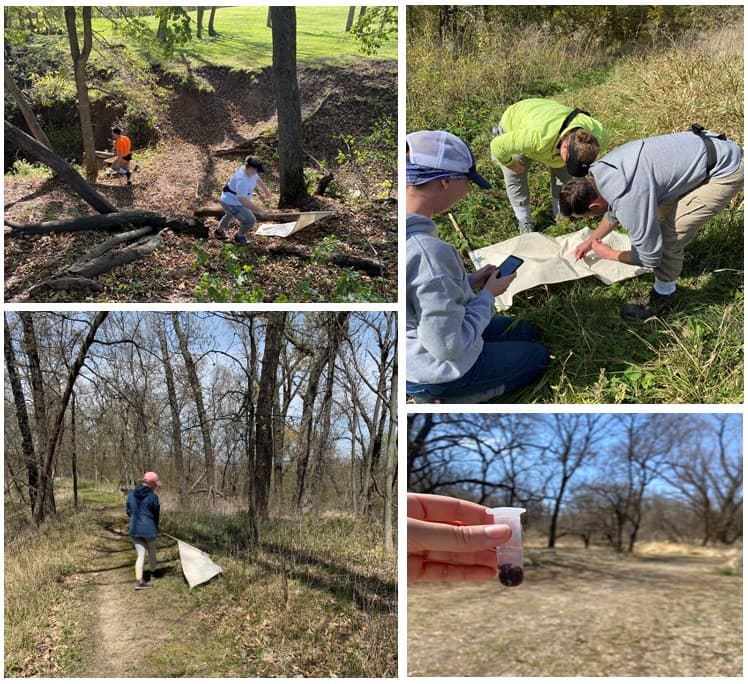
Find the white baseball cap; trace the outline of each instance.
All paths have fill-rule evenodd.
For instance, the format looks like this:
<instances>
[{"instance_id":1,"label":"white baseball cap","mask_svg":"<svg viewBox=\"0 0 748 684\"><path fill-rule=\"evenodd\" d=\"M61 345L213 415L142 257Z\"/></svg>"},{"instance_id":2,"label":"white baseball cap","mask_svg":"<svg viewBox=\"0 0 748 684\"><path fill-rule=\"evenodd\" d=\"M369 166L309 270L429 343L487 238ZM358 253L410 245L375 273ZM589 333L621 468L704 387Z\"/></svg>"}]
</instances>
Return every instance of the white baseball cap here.
<instances>
[{"instance_id":1,"label":"white baseball cap","mask_svg":"<svg viewBox=\"0 0 748 684\"><path fill-rule=\"evenodd\" d=\"M460 138L446 131L419 131L407 135L406 139L409 152L409 163L415 165L443 171L469 178L482 188L487 189L492 187L487 180L477 173L474 156L468 145Z\"/></svg>"}]
</instances>

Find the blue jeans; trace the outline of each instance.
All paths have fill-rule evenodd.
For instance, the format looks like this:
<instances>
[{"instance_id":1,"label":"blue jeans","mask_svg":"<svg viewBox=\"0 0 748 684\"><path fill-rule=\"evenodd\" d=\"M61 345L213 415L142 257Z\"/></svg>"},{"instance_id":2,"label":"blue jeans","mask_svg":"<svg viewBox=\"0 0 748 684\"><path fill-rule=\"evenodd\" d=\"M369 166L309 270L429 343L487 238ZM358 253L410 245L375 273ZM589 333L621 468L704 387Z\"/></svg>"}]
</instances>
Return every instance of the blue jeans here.
<instances>
[{"instance_id":1,"label":"blue jeans","mask_svg":"<svg viewBox=\"0 0 748 684\"><path fill-rule=\"evenodd\" d=\"M434 402L479 403L515 391L533 382L542 376L549 364L549 351L544 345L535 341L538 333L536 325L509 317L495 316L482 334L484 343L482 352L470 370L462 377L446 383L430 384L406 382L406 393L421 402Z\"/></svg>"},{"instance_id":2,"label":"blue jeans","mask_svg":"<svg viewBox=\"0 0 748 684\"><path fill-rule=\"evenodd\" d=\"M238 231L238 236L245 236L255 225L256 219L252 211L243 205L230 205L221 201L221 205L225 212L224 216L220 221L217 227L218 233L224 233L235 218L240 222L240 227Z\"/></svg>"}]
</instances>

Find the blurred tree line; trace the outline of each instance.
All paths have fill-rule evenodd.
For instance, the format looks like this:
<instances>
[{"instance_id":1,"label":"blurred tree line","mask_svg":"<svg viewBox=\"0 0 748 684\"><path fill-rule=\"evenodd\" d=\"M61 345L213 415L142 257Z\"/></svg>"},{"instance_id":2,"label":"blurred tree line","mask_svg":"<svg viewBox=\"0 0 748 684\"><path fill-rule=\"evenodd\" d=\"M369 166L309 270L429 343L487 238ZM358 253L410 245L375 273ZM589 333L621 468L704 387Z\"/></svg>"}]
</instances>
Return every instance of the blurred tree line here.
<instances>
[{"instance_id":1,"label":"blurred tree line","mask_svg":"<svg viewBox=\"0 0 748 684\"><path fill-rule=\"evenodd\" d=\"M615 52L623 46L640 41L650 42L657 37L674 37L691 30L707 30L728 22L743 20L743 5L729 6L678 5L552 5L546 6L518 5L409 5L407 13L407 28L409 37L419 34L438 42L442 46L448 45L459 52L470 52L480 47L479 37L485 33L509 33L533 27L543 29L550 39L584 31L605 50Z\"/></svg>"},{"instance_id":2,"label":"blurred tree line","mask_svg":"<svg viewBox=\"0 0 748 684\"><path fill-rule=\"evenodd\" d=\"M561 536L580 538L586 546L593 542L608 544L618 552L632 552L640 539L730 545L742 538L742 416L735 414L570 414L421 414L408 417L408 491L454 496L489 506L525 506L528 528L547 535L549 549L554 547Z\"/></svg>"}]
</instances>

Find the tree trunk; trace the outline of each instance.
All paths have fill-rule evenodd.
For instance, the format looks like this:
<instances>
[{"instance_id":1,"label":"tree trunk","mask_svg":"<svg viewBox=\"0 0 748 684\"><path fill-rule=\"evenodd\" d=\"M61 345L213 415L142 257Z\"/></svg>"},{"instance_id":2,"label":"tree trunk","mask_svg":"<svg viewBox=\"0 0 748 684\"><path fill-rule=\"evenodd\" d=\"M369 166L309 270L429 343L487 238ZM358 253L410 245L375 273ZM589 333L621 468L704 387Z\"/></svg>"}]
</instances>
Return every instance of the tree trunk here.
<instances>
[{"instance_id":1,"label":"tree trunk","mask_svg":"<svg viewBox=\"0 0 748 684\"><path fill-rule=\"evenodd\" d=\"M65 6L64 11L73 62L84 152L86 176L89 183L94 183L98 175L99 167L95 147L86 77L86 67L92 47L92 28L91 21L92 9L89 5L82 7L84 49L80 50L76 24L76 12L75 7Z\"/></svg>"},{"instance_id":2,"label":"tree trunk","mask_svg":"<svg viewBox=\"0 0 748 684\"><path fill-rule=\"evenodd\" d=\"M187 491L187 484L184 471L182 432L179 407L176 392L173 369L171 364L165 327L159 320L156 324L164 369L171 416L172 454L177 480L180 507L184 505Z\"/></svg>"},{"instance_id":3,"label":"tree trunk","mask_svg":"<svg viewBox=\"0 0 748 684\"><path fill-rule=\"evenodd\" d=\"M202 39L202 29L205 6L198 6L196 9L196 35L198 39Z\"/></svg>"},{"instance_id":4,"label":"tree trunk","mask_svg":"<svg viewBox=\"0 0 748 684\"><path fill-rule=\"evenodd\" d=\"M210 426L204 404L201 387L194 360L189 350L186 337L181 329L178 318L178 314L174 312L171 316L174 329L179 341L180 350L184 360L188 378L198 414L198 419L202 433L206 472L206 483L210 497L215 497L215 456L213 448Z\"/></svg>"},{"instance_id":5,"label":"tree trunk","mask_svg":"<svg viewBox=\"0 0 748 684\"><path fill-rule=\"evenodd\" d=\"M33 517L34 522L37 526L46 518L46 501L54 505L54 486L52 472L58 444L62 429L64 417L75 383L91 346L94 342L97 331L108 315L108 311L97 313L92 322L89 331L79 349L78 354L68 374L67 382L62 396L60 400L57 414L51 428L51 438L47 443L47 451L45 455L40 480L39 495Z\"/></svg>"},{"instance_id":6,"label":"tree trunk","mask_svg":"<svg viewBox=\"0 0 748 684\"><path fill-rule=\"evenodd\" d=\"M22 92L15 82L6 63L4 66L4 80L6 91L10 92L15 102L22 114L30 131L35 139L46 148L51 150L52 147L49 141Z\"/></svg>"},{"instance_id":7,"label":"tree trunk","mask_svg":"<svg viewBox=\"0 0 748 684\"><path fill-rule=\"evenodd\" d=\"M17 362L8 324L4 317L4 351L7 373L13 397L16 414L16 418L22 438L22 448L27 475L30 505L32 513L36 502L39 479L38 468L28 413Z\"/></svg>"},{"instance_id":8,"label":"tree trunk","mask_svg":"<svg viewBox=\"0 0 748 684\"><path fill-rule=\"evenodd\" d=\"M75 393L73 392L71 396L71 465L73 484L73 490L74 510L78 511L78 469L76 443L76 408Z\"/></svg>"},{"instance_id":9,"label":"tree trunk","mask_svg":"<svg viewBox=\"0 0 748 684\"><path fill-rule=\"evenodd\" d=\"M262 368L257 397L256 425L255 438L256 447L255 484L254 489L257 505L258 516L262 519L268 518L268 506L273 460L273 417L274 398L277 394L277 371L286 322L286 312L278 311L267 314L268 323L265 335Z\"/></svg>"},{"instance_id":10,"label":"tree trunk","mask_svg":"<svg viewBox=\"0 0 748 684\"><path fill-rule=\"evenodd\" d=\"M44 386L35 327L32 312L19 312L23 331L23 340L25 353L28 361L33 400L35 425L38 444L39 457L44 460L50 450L48 440L50 429L47 408L47 399ZM50 494L49 490L43 486L43 473L40 474L38 494L35 504L38 508L43 509L42 516L52 516L56 514L54 499Z\"/></svg>"},{"instance_id":11,"label":"tree trunk","mask_svg":"<svg viewBox=\"0 0 748 684\"><path fill-rule=\"evenodd\" d=\"M272 82L278 117L278 148L280 167L280 183L279 208L301 206L307 196L303 167L303 151L301 141L302 128L301 109L297 77L296 58L296 18L295 7L273 6L270 10L272 18L273 52Z\"/></svg>"},{"instance_id":12,"label":"tree trunk","mask_svg":"<svg viewBox=\"0 0 748 684\"><path fill-rule=\"evenodd\" d=\"M394 552L394 534L393 515L396 496L396 479L398 446L397 442L398 420L398 372L397 335L392 345L394 349L389 401L390 426L384 471L384 531L384 547L387 552ZM393 323L396 330L396 314L389 314L393 319Z\"/></svg>"},{"instance_id":13,"label":"tree trunk","mask_svg":"<svg viewBox=\"0 0 748 684\"><path fill-rule=\"evenodd\" d=\"M354 22L356 9L355 6L350 6L347 17L345 28L346 33L350 32Z\"/></svg>"},{"instance_id":14,"label":"tree trunk","mask_svg":"<svg viewBox=\"0 0 748 684\"><path fill-rule=\"evenodd\" d=\"M101 214L116 212L117 208L97 192L78 174L76 170L55 153L30 136L11 124L6 120L4 124L5 139L13 144L34 158L46 164L52 169L70 186L72 190L97 211Z\"/></svg>"}]
</instances>

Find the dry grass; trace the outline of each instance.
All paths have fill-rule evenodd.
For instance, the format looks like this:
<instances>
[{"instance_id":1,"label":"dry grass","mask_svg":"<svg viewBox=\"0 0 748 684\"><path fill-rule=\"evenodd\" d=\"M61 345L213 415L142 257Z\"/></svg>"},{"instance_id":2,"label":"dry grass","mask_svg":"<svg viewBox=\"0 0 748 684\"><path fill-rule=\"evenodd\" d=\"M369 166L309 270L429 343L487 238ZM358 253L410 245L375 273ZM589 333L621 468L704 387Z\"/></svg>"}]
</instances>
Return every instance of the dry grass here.
<instances>
[{"instance_id":1,"label":"dry grass","mask_svg":"<svg viewBox=\"0 0 748 684\"><path fill-rule=\"evenodd\" d=\"M647 544L634 556L619 556L604 549L530 549L527 554L525 584L509 590L494 582L463 585L408 585L408 674L415 676L739 676L742 672L742 578L735 572L725 572L725 565L741 554L739 549L724 551L680 545Z\"/></svg>"}]
</instances>

